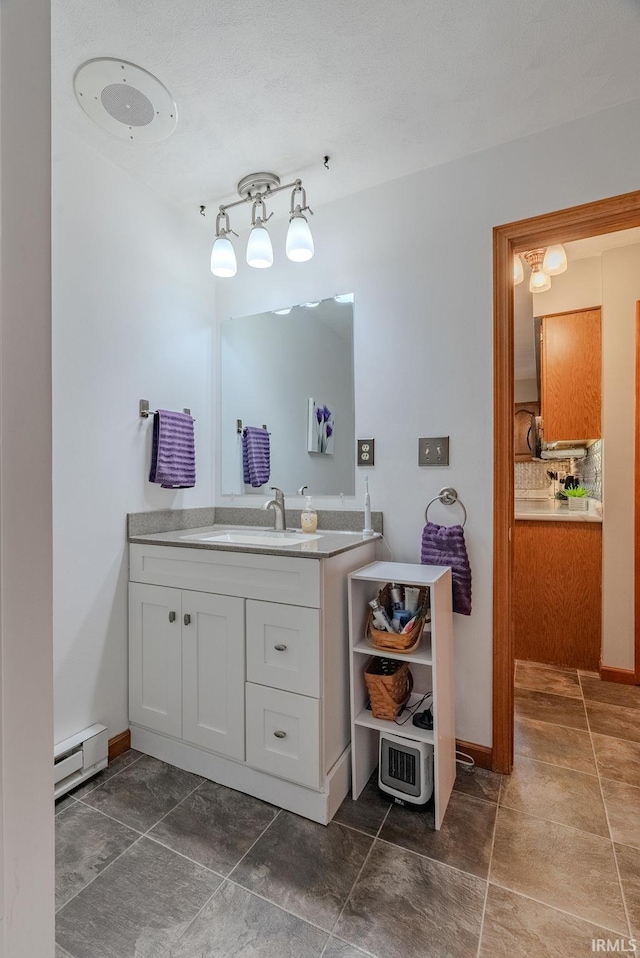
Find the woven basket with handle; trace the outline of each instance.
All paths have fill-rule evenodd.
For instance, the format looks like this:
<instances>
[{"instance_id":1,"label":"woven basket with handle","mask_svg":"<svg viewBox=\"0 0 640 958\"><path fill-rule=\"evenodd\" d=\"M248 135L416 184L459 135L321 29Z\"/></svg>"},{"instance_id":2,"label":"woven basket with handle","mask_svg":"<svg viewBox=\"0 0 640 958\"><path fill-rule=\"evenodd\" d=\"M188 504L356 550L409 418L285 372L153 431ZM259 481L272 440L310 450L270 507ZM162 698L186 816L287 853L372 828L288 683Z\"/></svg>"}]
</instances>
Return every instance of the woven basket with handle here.
<instances>
[{"instance_id":1,"label":"woven basket with handle","mask_svg":"<svg viewBox=\"0 0 640 958\"><path fill-rule=\"evenodd\" d=\"M381 719L394 720L409 699L413 686L413 678L407 663L378 657L371 660L364 672L373 717Z\"/></svg>"},{"instance_id":2,"label":"woven basket with handle","mask_svg":"<svg viewBox=\"0 0 640 958\"><path fill-rule=\"evenodd\" d=\"M391 633L378 629L374 624L372 611L369 615L367 626L367 635L371 644L377 648L397 652L409 653L415 651L419 646L423 629L425 624L428 599L428 591L426 587L421 587L417 608L423 609L422 613L416 620L412 629L409 633ZM391 607L391 584L386 584L379 594L378 600L389 614Z\"/></svg>"}]
</instances>

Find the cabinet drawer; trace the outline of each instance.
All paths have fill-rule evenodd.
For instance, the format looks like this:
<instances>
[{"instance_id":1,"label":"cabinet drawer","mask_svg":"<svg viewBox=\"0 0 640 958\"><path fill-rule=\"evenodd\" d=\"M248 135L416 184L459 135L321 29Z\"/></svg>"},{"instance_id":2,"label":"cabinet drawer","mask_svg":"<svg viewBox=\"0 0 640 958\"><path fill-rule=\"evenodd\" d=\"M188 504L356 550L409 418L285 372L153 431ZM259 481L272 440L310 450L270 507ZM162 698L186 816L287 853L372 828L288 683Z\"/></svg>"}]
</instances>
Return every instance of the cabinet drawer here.
<instances>
[{"instance_id":1,"label":"cabinet drawer","mask_svg":"<svg viewBox=\"0 0 640 958\"><path fill-rule=\"evenodd\" d=\"M246 689L247 718L246 727L246 757L249 765L288 780L314 788L320 788L320 700L248 683Z\"/></svg>"},{"instance_id":2,"label":"cabinet drawer","mask_svg":"<svg viewBox=\"0 0 640 958\"><path fill-rule=\"evenodd\" d=\"M189 547L173 547L131 543L130 548L130 580L189 590L316 608L320 607L320 561L307 559Z\"/></svg>"},{"instance_id":3,"label":"cabinet drawer","mask_svg":"<svg viewBox=\"0 0 640 958\"><path fill-rule=\"evenodd\" d=\"M287 691L316 697L320 697L320 615L319 610L266 602L248 601L246 608L247 675L247 681Z\"/></svg>"}]
</instances>

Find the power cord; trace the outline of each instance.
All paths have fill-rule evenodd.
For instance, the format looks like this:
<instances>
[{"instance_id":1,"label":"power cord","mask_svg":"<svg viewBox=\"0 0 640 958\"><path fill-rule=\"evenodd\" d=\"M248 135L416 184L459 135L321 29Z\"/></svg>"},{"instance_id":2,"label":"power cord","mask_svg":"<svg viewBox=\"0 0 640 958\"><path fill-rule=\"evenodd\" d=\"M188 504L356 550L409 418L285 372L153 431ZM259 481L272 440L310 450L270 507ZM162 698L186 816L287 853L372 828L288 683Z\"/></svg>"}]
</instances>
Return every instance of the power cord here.
<instances>
[{"instance_id":1,"label":"power cord","mask_svg":"<svg viewBox=\"0 0 640 958\"><path fill-rule=\"evenodd\" d=\"M404 715L406 711L406 718L400 722L398 716L394 720L395 724L402 726L408 723L418 711L427 699L433 700L433 692L428 692L423 695L413 706L409 707L405 706L400 714Z\"/></svg>"}]
</instances>

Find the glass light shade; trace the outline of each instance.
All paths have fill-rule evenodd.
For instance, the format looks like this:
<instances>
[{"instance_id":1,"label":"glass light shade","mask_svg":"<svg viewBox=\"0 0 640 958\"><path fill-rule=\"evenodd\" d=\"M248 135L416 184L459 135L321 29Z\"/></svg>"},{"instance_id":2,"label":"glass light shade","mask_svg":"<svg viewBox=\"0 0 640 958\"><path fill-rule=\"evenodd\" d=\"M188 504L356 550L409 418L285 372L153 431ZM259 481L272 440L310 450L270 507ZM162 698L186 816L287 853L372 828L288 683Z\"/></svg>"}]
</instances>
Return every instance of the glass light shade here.
<instances>
[{"instance_id":1,"label":"glass light shade","mask_svg":"<svg viewBox=\"0 0 640 958\"><path fill-rule=\"evenodd\" d=\"M338 303L343 304L350 304L354 302L354 293L349 293L347 294L341 294L334 296L334 300Z\"/></svg>"},{"instance_id":2,"label":"glass light shade","mask_svg":"<svg viewBox=\"0 0 640 958\"><path fill-rule=\"evenodd\" d=\"M218 277L227 278L235 276L237 269L237 263L234 249L232 243L227 237L218 236L213 245L211 257L211 270L213 274Z\"/></svg>"},{"instance_id":3,"label":"glass light shade","mask_svg":"<svg viewBox=\"0 0 640 958\"><path fill-rule=\"evenodd\" d=\"M297 213L292 216L290 221L286 239L286 255L291 261L298 262L304 262L310 260L314 254L314 244L311 232L306 219L301 213Z\"/></svg>"},{"instance_id":4,"label":"glass light shade","mask_svg":"<svg viewBox=\"0 0 640 958\"><path fill-rule=\"evenodd\" d=\"M287 308L279 310L275 310L272 312L276 315L288 315L291 311L292 307L288 308Z\"/></svg>"},{"instance_id":5,"label":"glass light shade","mask_svg":"<svg viewBox=\"0 0 640 958\"><path fill-rule=\"evenodd\" d=\"M320 301L316 301L312 302L308 302L301 304L303 307L308 308L315 308L320 305Z\"/></svg>"},{"instance_id":6,"label":"glass light shade","mask_svg":"<svg viewBox=\"0 0 640 958\"><path fill-rule=\"evenodd\" d=\"M522 261L520 255L514 255L514 264L513 277L514 285L517 285L523 281L524 277L524 273Z\"/></svg>"},{"instance_id":7,"label":"glass light shade","mask_svg":"<svg viewBox=\"0 0 640 958\"><path fill-rule=\"evenodd\" d=\"M259 224L252 228L247 245L246 258L248 265L254 268L267 268L272 266L273 262L273 249L270 237L266 228L263 225Z\"/></svg>"},{"instance_id":8,"label":"glass light shade","mask_svg":"<svg viewBox=\"0 0 640 958\"><path fill-rule=\"evenodd\" d=\"M549 276L557 275L563 273L567 268L567 257L564 248L560 243L547 248L544 257L542 268Z\"/></svg>"},{"instance_id":9,"label":"glass light shade","mask_svg":"<svg viewBox=\"0 0 640 958\"><path fill-rule=\"evenodd\" d=\"M542 270L532 271L529 286L530 293L538 293L548 291L551 287L551 280L547 273Z\"/></svg>"}]
</instances>

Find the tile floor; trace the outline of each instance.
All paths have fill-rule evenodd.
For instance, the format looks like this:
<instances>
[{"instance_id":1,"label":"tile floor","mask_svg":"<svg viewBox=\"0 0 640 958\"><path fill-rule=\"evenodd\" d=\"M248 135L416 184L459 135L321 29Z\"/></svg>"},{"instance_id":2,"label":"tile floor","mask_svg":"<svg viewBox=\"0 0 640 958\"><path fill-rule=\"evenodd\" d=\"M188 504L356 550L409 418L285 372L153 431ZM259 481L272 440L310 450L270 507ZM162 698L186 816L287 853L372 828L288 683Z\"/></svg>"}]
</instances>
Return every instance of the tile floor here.
<instances>
[{"instance_id":1,"label":"tile floor","mask_svg":"<svg viewBox=\"0 0 640 958\"><path fill-rule=\"evenodd\" d=\"M605 684L592 674L519 663L516 670L516 763L508 780L489 772L460 770L442 831L432 830L432 815L411 812L386 802L371 782L357 803L347 798L331 826L323 827L130 750L57 806L57 958L379 958L578 958L593 954L592 939L608 939L621 952L640 931L640 689Z\"/></svg>"}]
</instances>

